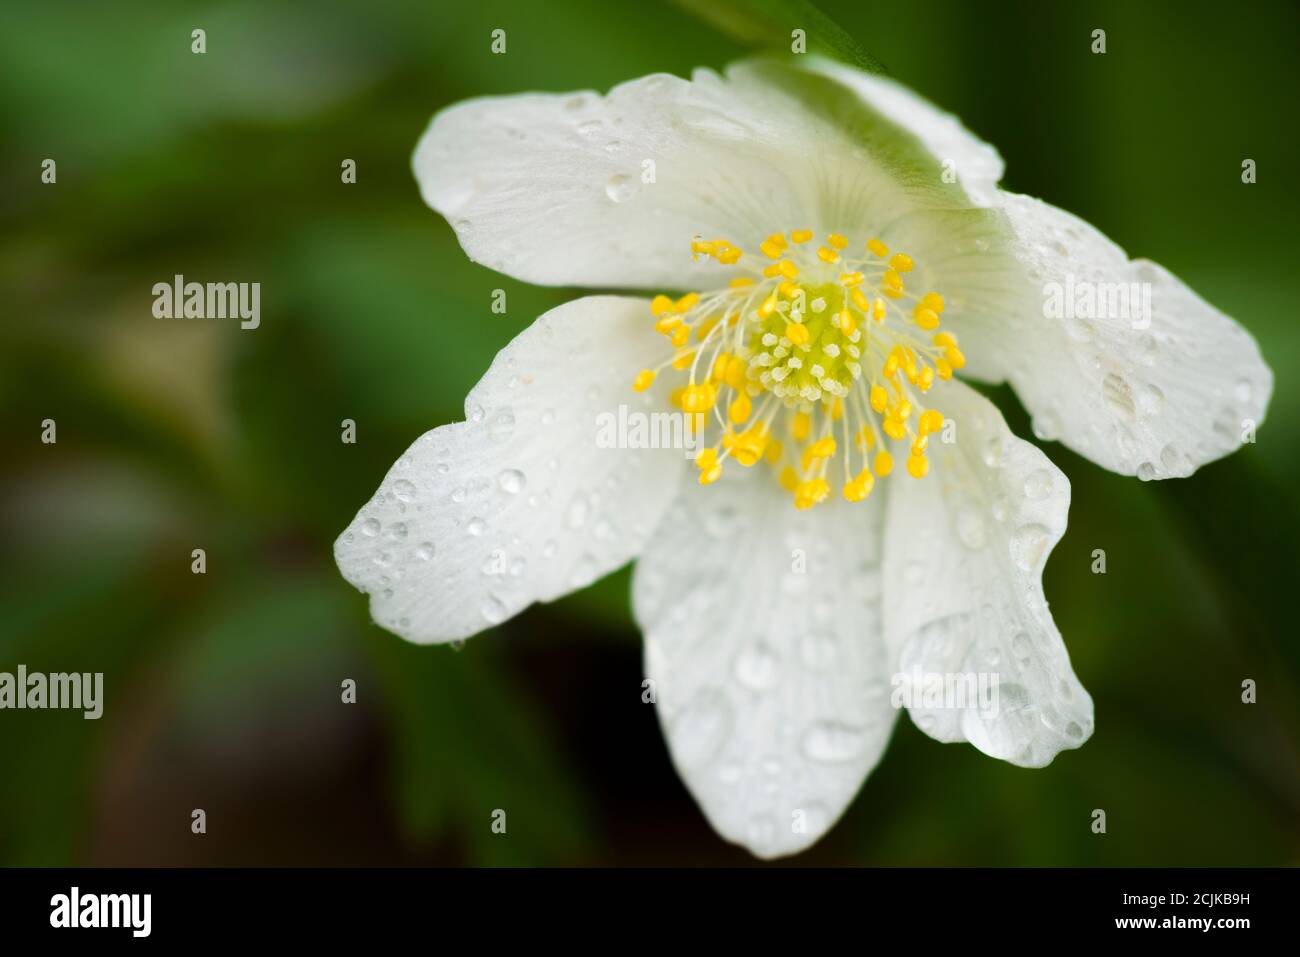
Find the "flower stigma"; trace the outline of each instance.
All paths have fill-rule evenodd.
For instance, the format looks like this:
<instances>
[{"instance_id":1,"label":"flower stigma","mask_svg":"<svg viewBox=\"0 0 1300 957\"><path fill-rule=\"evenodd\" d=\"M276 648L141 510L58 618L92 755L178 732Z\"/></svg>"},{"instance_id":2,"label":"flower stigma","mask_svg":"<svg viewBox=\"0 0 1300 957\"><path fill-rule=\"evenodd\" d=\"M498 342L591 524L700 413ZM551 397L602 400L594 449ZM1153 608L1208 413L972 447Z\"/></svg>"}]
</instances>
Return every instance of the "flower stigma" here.
<instances>
[{"instance_id":1,"label":"flower stigma","mask_svg":"<svg viewBox=\"0 0 1300 957\"><path fill-rule=\"evenodd\" d=\"M648 389L666 368L685 375L685 383L671 391L671 400L693 428L702 428L702 447L695 460L701 485L716 482L729 460L745 468L767 462L799 510L813 507L830 496L835 479L844 498L854 503L870 496L877 480L893 472L896 452L914 479L928 474L928 438L942 429L945 417L923 401L936 379L946 380L966 363L954 334L940 328L945 302L937 291L918 296L907 289L905 277L915 266L908 254L892 251L877 238L867 241L861 255L850 253L848 238L832 232L818 245L809 229L769 235L758 247L764 259L746 255L728 240L696 238L691 245L692 257L706 256L740 273L724 288L707 293L654 297L650 309L656 330L668 339L672 353L656 367L640 370L632 385L637 392Z\"/></svg>"}]
</instances>

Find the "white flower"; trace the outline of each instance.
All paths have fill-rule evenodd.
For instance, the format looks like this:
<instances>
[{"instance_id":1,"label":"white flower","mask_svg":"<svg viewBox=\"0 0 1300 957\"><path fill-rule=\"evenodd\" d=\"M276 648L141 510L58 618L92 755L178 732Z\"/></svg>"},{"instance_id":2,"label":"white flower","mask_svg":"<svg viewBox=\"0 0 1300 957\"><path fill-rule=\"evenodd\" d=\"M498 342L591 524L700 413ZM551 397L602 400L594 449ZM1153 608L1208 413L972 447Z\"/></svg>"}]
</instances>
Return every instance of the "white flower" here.
<instances>
[{"instance_id":1,"label":"white flower","mask_svg":"<svg viewBox=\"0 0 1300 957\"><path fill-rule=\"evenodd\" d=\"M472 259L531 283L702 291L676 299L588 296L546 313L505 348L466 400L466 420L427 432L402 456L335 546L342 574L370 596L375 621L415 643L453 642L582 586L635 558L634 612L645 633L646 667L675 764L718 833L764 857L793 853L813 843L839 817L881 755L896 717L890 690L898 673L997 676L1000 708L912 699L908 711L921 730L1023 766L1040 767L1092 734L1093 704L1074 674L1040 586L1045 559L1066 528L1070 484L1038 448L1012 435L995 407L951 373L1010 384L1033 415L1036 431L1123 475L1180 476L1235 449L1262 419L1273 381L1251 336L1157 265L1128 256L1091 226L1040 201L998 190L1002 160L952 118L893 82L811 59L801 68L761 60L685 80L658 74L597 93L477 98L436 115L412 161L426 203L448 218ZM679 450L599 448L595 438L599 413L667 409L708 413L695 466ZM1115 290L1134 291L1127 315L1116 308Z\"/></svg>"}]
</instances>

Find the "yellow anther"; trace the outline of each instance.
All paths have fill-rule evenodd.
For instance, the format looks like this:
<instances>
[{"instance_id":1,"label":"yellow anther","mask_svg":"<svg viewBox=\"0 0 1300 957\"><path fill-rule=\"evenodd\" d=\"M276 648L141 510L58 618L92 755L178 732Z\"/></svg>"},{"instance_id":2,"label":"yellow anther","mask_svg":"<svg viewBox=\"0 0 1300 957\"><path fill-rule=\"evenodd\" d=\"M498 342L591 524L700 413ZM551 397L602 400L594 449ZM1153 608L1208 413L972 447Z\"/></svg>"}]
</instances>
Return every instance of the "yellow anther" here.
<instances>
[{"instance_id":1,"label":"yellow anther","mask_svg":"<svg viewBox=\"0 0 1300 957\"><path fill-rule=\"evenodd\" d=\"M886 304L883 298L876 298L872 303L872 316L876 322L883 322L886 317Z\"/></svg>"},{"instance_id":2,"label":"yellow anther","mask_svg":"<svg viewBox=\"0 0 1300 957\"><path fill-rule=\"evenodd\" d=\"M837 251L845 249L848 244L847 238L840 234L836 233L832 233L827 236L827 244Z\"/></svg>"},{"instance_id":3,"label":"yellow anther","mask_svg":"<svg viewBox=\"0 0 1300 957\"><path fill-rule=\"evenodd\" d=\"M811 418L807 413L799 412L794 415L792 425L792 433L796 441L804 441L809 435L811 428Z\"/></svg>"},{"instance_id":4,"label":"yellow anther","mask_svg":"<svg viewBox=\"0 0 1300 957\"><path fill-rule=\"evenodd\" d=\"M944 311L945 303L943 296L936 292L929 292L922 297L919 304L940 314Z\"/></svg>"},{"instance_id":5,"label":"yellow anther","mask_svg":"<svg viewBox=\"0 0 1300 957\"><path fill-rule=\"evenodd\" d=\"M790 492L794 492L799 485L799 481L795 470L791 467L787 466L781 473L779 477L779 481L784 490Z\"/></svg>"},{"instance_id":6,"label":"yellow anther","mask_svg":"<svg viewBox=\"0 0 1300 957\"><path fill-rule=\"evenodd\" d=\"M681 318L675 314L669 313L662 316L655 321L655 330L666 335L670 334L676 327L682 324Z\"/></svg>"},{"instance_id":7,"label":"yellow anther","mask_svg":"<svg viewBox=\"0 0 1300 957\"><path fill-rule=\"evenodd\" d=\"M697 455L695 459L695 464L702 470L708 469L718 464L717 459L718 454L716 448L712 447L704 447Z\"/></svg>"},{"instance_id":8,"label":"yellow anther","mask_svg":"<svg viewBox=\"0 0 1300 957\"><path fill-rule=\"evenodd\" d=\"M683 410L689 413L705 412L711 409L716 401L716 389L713 385L705 384L686 386L681 398L681 406Z\"/></svg>"},{"instance_id":9,"label":"yellow anther","mask_svg":"<svg viewBox=\"0 0 1300 957\"><path fill-rule=\"evenodd\" d=\"M812 230L795 230L790 233L790 241L796 244L800 244L809 241L813 236Z\"/></svg>"},{"instance_id":10,"label":"yellow anther","mask_svg":"<svg viewBox=\"0 0 1300 957\"><path fill-rule=\"evenodd\" d=\"M861 310L865 312L869 309L870 303L868 298L864 292L860 287L853 287L850 291L850 298L855 305Z\"/></svg>"},{"instance_id":11,"label":"yellow anther","mask_svg":"<svg viewBox=\"0 0 1300 957\"><path fill-rule=\"evenodd\" d=\"M928 459L923 455L912 454L907 460L906 466L908 471L913 477L918 479L922 478L927 474L929 467Z\"/></svg>"},{"instance_id":12,"label":"yellow anther","mask_svg":"<svg viewBox=\"0 0 1300 957\"><path fill-rule=\"evenodd\" d=\"M891 379L895 376L901 363L898 354L897 349L891 351L882 368L882 374L884 378Z\"/></svg>"},{"instance_id":13,"label":"yellow anther","mask_svg":"<svg viewBox=\"0 0 1300 957\"><path fill-rule=\"evenodd\" d=\"M697 240L691 243L692 259L696 260L699 254L708 255L712 255L715 250L715 245L713 242Z\"/></svg>"},{"instance_id":14,"label":"yellow anther","mask_svg":"<svg viewBox=\"0 0 1300 957\"><path fill-rule=\"evenodd\" d=\"M696 352L692 349L684 352L674 357L671 363L672 367L677 370L684 370L688 368L693 364Z\"/></svg>"},{"instance_id":15,"label":"yellow anther","mask_svg":"<svg viewBox=\"0 0 1300 957\"><path fill-rule=\"evenodd\" d=\"M782 244L774 243L769 239L760 244L760 251L770 259L779 259L783 254L786 247Z\"/></svg>"},{"instance_id":16,"label":"yellow anther","mask_svg":"<svg viewBox=\"0 0 1300 957\"><path fill-rule=\"evenodd\" d=\"M865 278L863 273L859 271L855 271L841 275L838 280L840 284L846 287L852 287L861 284Z\"/></svg>"},{"instance_id":17,"label":"yellow anther","mask_svg":"<svg viewBox=\"0 0 1300 957\"><path fill-rule=\"evenodd\" d=\"M882 281L886 289L902 289L904 285L901 275L896 271L892 269L887 269L882 277Z\"/></svg>"},{"instance_id":18,"label":"yellow anther","mask_svg":"<svg viewBox=\"0 0 1300 957\"><path fill-rule=\"evenodd\" d=\"M729 287L735 289L739 289L748 287L754 285L754 280L748 277L736 277L729 281Z\"/></svg>"},{"instance_id":19,"label":"yellow anther","mask_svg":"<svg viewBox=\"0 0 1300 957\"><path fill-rule=\"evenodd\" d=\"M880 290L882 295L889 299L896 300L901 298L904 294L904 290L901 286L895 287L891 286L887 286Z\"/></svg>"},{"instance_id":20,"label":"yellow anther","mask_svg":"<svg viewBox=\"0 0 1300 957\"><path fill-rule=\"evenodd\" d=\"M809 340L809 332L805 324L792 322L786 324L785 331L785 335L794 345L806 345Z\"/></svg>"},{"instance_id":21,"label":"yellow anther","mask_svg":"<svg viewBox=\"0 0 1300 957\"><path fill-rule=\"evenodd\" d=\"M901 400L895 406L892 412L892 416L904 422L910 417L912 410L911 403L905 400Z\"/></svg>"},{"instance_id":22,"label":"yellow anther","mask_svg":"<svg viewBox=\"0 0 1300 957\"><path fill-rule=\"evenodd\" d=\"M867 250L877 257L882 258L888 256L889 252L888 246L878 239L873 238L867 242L866 246Z\"/></svg>"},{"instance_id":23,"label":"yellow anther","mask_svg":"<svg viewBox=\"0 0 1300 957\"><path fill-rule=\"evenodd\" d=\"M748 367L746 361L742 358L733 356L727 366L725 383L733 389L738 391L744 388L746 380L746 374Z\"/></svg>"},{"instance_id":24,"label":"yellow anther","mask_svg":"<svg viewBox=\"0 0 1300 957\"><path fill-rule=\"evenodd\" d=\"M661 316L673 310L674 306L673 302L668 296L660 294L655 296L652 300L650 306L651 314L657 317Z\"/></svg>"},{"instance_id":25,"label":"yellow anther","mask_svg":"<svg viewBox=\"0 0 1300 957\"><path fill-rule=\"evenodd\" d=\"M778 440L769 440L763 457L771 464L775 464L780 461L783 453L783 444Z\"/></svg>"},{"instance_id":26,"label":"yellow anther","mask_svg":"<svg viewBox=\"0 0 1300 957\"><path fill-rule=\"evenodd\" d=\"M779 273L792 280L798 277L799 273L798 267L791 260L781 260L777 265Z\"/></svg>"},{"instance_id":27,"label":"yellow anther","mask_svg":"<svg viewBox=\"0 0 1300 957\"><path fill-rule=\"evenodd\" d=\"M768 319L776 309L778 298L776 294L772 292L757 310L758 315L760 319Z\"/></svg>"},{"instance_id":28,"label":"yellow anther","mask_svg":"<svg viewBox=\"0 0 1300 957\"><path fill-rule=\"evenodd\" d=\"M700 472L699 479L699 484L704 485L708 485L716 482L721 475L724 467L720 464L716 464L711 467Z\"/></svg>"},{"instance_id":29,"label":"yellow anther","mask_svg":"<svg viewBox=\"0 0 1300 957\"><path fill-rule=\"evenodd\" d=\"M695 336L697 341L704 341L722 319L722 315L715 315L698 322L695 326Z\"/></svg>"},{"instance_id":30,"label":"yellow anther","mask_svg":"<svg viewBox=\"0 0 1300 957\"><path fill-rule=\"evenodd\" d=\"M873 464L874 471L876 475L883 478L887 476L892 472L893 464L893 458L891 454L885 450L881 450L875 457Z\"/></svg>"},{"instance_id":31,"label":"yellow anther","mask_svg":"<svg viewBox=\"0 0 1300 957\"><path fill-rule=\"evenodd\" d=\"M731 422L738 425L744 423L750 417L752 410L752 403L747 393L741 392L731 404L728 410L728 416Z\"/></svg>"},{"instance_id":32,"label":"yellow anther","mask_svg":"<svg viewBox=\"0 0 1300 957\"><path fill-rule=\"evenodd\" d=\"M763 457L768 442L766 435L755 428L746 431L735 438L732 447L732 455L743 467L751 467Z\"/></svg>"},{"instance_id":33,"label":"yellow anther","mask_svg":"<svg viewBox=\"0 0 1300 957\"><path fill-rule=\"evenodd\" d=\"M946 330L933 335L932 342L942 348L956 348L958 344L956 337Z\"/></svg>"},{"instance_id":34,"label":"yellow anther","mask_svg":"<svg viewBox=\"0 0 1300 957\"><path fill-rule=\"evenodd\" d=\"M921 435L914 440L911 447L912 455L917 456L924 455L928 445L928 436Z\"/></svg>"},{"instance_id":35,"label":"yellow anther","mask_svg":"<svg viewBox=\"0 0 1300 957\"><path fill-rule=\"evenodd\" d=\"M774 244L783 247L786 245L786 236L782 233L773 233L766 237L766 242Z\"/></svg>"},{"instance_id":36,"label":"yellow anther","mask_svg":"<svg viewBox=\"0 0 1300 957\"><path fill-rule=\"evenodd\" d=\"M800 291L800 286L792 280L787 280L778 285L778 291L781 296L790 299L794 299Z\"/></svg>"},{"instance_id":37,"label":"yellow anther","mask_svg":"<svg viewBox=\"0 0 1300 957\"><path fill-rule=\"evenodd\" d=\"M818 248L816 254L824 263L833 264L839 260L839 253L828 247L824 246Z\"/></svg>"},{"instance_id":38,"label":"yellow anther","mask_svg":"<svg viewBox=\"0 0 1300 957\"><path fill-rule=\"evenodd\" d=\"M935 377L935 371L933 367L929 366L922 368L918 377L918 386L922 392L927 392L933 385Z\"/></svg>"},{"instance_id":39,"label":"yellow anther","mask_svg":"<svg viewBox=\"0 0 1300 957\"><path fill-rule=\"evenodd\" d=\"M844 408L842 400L837 396L833 402L831 408L831 417L832 421L839 421L843 418Z\"/></svg>"},{"instance_id":40,"label":"yellow anther","mask_svg":"<svg viewBox=\"0 0 1300 957\"><path fill-rule=\"evenodd\" d=\"M825 499L829 493L829 485L825 478L818 478L799 483L794 492L796 508L803 510L813 507Z\"/></svg>"},{"instance_id":41,"label":"yellow anther","mask_svg":"<svg viewBox=\"0 0 1300 957\"><path fill-rule=\"evenodd\" d=\"M698 293L691 292L683 296L676 302L675 307L678 312L685 312L695 307L700 301L700 297Z\"/></svg>"},{"instance_id":42,"label":"yellow anther","mask_svg":"<svg viewBox=\"0 0 1300 957\"><path fill-rule=\"evenodd\" d=\"M888 397L886 390L880 386L872 386L869 393L869 398L870 404L873 410L878 413L883 413L887 407Z\"/></svg>"},{"instance_id":43,"label":"yellow anther","mask_svg":"<svg viewBox=\"0 0 1300 957\"><path fill-rule=\"evenodd\" d=\"M932 331L938 327L940 323L940 319L937 313L928 308L922 307L918 307L914 313L914 318L918 326L922 329L928 331Z\"/></svg>"},{"instance_id":44,"label":"yellow anther","mask_svg":"<svg viewBox=\"0 0 1300 957\"><path fill-rule=\"evenodd\" d=\"M882 429L891 439L898 440L904 438L906 434L906 430L904 422L899 419L891 417L883 418Z\"/></svg>"},{"instance_id":45,"label":"yellow anther","mask_svg":"<svg viewBox=\"0 0 1300 957\"><path fill-rule=\"evenodd\" d=\"M716 357L711 368L711 377L717 381L724 381L729 366L731 357L726 352L720 352Z\"/></svg>"},{"instance_id":46,"label":"yellow anther","mask_svg":"<svg viewBox=\"0 0 1300 957\"><path fill-rule=\"evenodd\" d=\"M827 436L815 442L808 446L807 451L813 458L828 458L833 457L836 451L836 442L833 437Z\"/></svg>"},{"instance_id":47,"label":"yellow anther","mask_svg":"<svg viewBox=\"0 0 1300 957\"><path fill-rule=\"evenodd\" d=\"M890 266L899 273L906 273L911 271L914 265L911 257L903 253L896 253L889 261Z\"/></svg>"},{"instance_id":48,"label":"yellow anther","mask_svg":"<svg viewBox=\"0 0 1300 957\"><path fill-rule=\"evenodd\" d=\"M780 265L779 263L773 263L763 268L762 273L765 278L774 278L780 275L782 275Z\"/></svg>"},{"instance_id":49,"label":"yellow anther","mask_svg":"<svg viewBox=\"0 0 1300 957\"><path fill-rule=\"evenodd\" d=\"M844 498L851 502L861 501L868 497L874 487L875 479L869 470L864 469L859 475L845 485L843 489Z\"/></svg>"},{"instance_id":50,"label":"yellow anther","mask_svg":"<svg viewBox=\"0 0 1300 957\"><path fill-rule=\"evenodd\" d=\"M851 336L856 329L857 323L852 312L848 308L838 313L837 317L841 331L847 336Z\"/></svg>"},{"instance_id":51,"label":"yellow anther","mask_svg":"<svg viewBox=\"0 0 1300 957\"><path fill-rule=\"evenodd\" d=\"M683 323L675 326L672 330L670 336L670 340L675 347L680 348L688 342L692 328Z\"/></svg>"},{"instance_id":52,"label":"yellow anther","mask_svg":"<svg viewBox=\"0 0 1300 957\"><path fill-rule=\"evenodd\" d=\"M937 359L935 366L939 378L946 381L952 378L953 372L952 366L947 359Z\"/></svg>"},{"instance_id":53,"label":"yellow anther","mask_svg":"<svg viewBox=\"0 0 1300 957\"><path fill-rule=\"evenodd\" d=\"M642 369L636 376L633 383L633 389L637 392L643 392L649 388L655 380L656 376L656 371L649 369Z\"/></svg>"},{"instance_id":54,"label":"yellow anther","mask_svg":"<svg viewBox=\"0 0 1300 957\"><path fill-rule=\"evenodd\" d=\"M945 357L952 368L958 370L964 367L966 363L966 359L963 353L957 347L948 347L945 353Z\"/></svg>"},{"instance_id":55,"label":"yellow anther","mask_svg":"<svg viewBox=\"0 0 1300 957\"><path fill-rule=\"evenodd\" d=\"M863 426L858 432L856 440L856 445L860 451L868 451L875 445L875 436L870 426Z\"/></svg>"},{"instance_id":56,"label":"yellow anther","mask_svg":"<svg viewBox=\"0 0 1300 957\"><path fill-rule=\"evenodd\" d=\"M743 252L739 247L729 246L727 248L717 253L716 257L719 263L726 265L732 265L739 261L743 254Z\"/></svg>"}]
</instances>

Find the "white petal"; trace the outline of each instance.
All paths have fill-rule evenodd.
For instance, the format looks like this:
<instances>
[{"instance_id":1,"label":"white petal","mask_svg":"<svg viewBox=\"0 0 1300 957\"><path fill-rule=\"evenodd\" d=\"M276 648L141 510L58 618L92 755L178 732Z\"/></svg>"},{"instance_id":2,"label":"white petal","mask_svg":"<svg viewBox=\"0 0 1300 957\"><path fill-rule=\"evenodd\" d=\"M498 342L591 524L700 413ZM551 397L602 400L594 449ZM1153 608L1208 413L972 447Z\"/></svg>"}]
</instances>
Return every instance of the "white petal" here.
<instances>
[{"instance_id":1,"label":"white petal","mask_svg":"<svg viewBox=\"0 0 1300 957\"><path fill-rule=\"evenodd\" d=\"M439 427L419 438L388 472L372 501L365 505L335 544L335 557L345 578L371 596L371 613L377 623L411 641L426 643L459 640L509 618L534 601L549 601L586 585L636 556L666 507L686 466L683 451L599 447L598 417L618 414L620 404L633 411L667 408L654 390L638 395L629 388L634 375L664 347L652 329L645 300L605 296L580 299L546 313L502 350L466 401L467 421Z\"/></svg>"},{"instance_id":2,"label":"white petal","mask_svg":"<svg viewBox=\"0 0 1300 957\"><path fill-rule=\"evenodd\" d=\"M941 165L941 169L956 177L964 188L970 201L978 205L987 205L995 200L997 184L1004 172L1004 164L996 149L967 130L956 116L941 110L924 98L892 79L866 73L832 61L817 58L809 61L809 67L836 80L855 92L871 109L917 138ZM918 175L926 171L918 168Z\"/></svg>"},{"instance_id":3,"label":"white petal","mask_svg":"<svg viewBox=\"0 0 1300 957\"><path fill-rule=\"evenodd\" d=\"M1065 531L1070 494L1068 479L1036 447L1013 436L993 405L964 384L950 381L933 390L930 401L955 423L955 442L944 444L938 435L930 437L930 475L918 481L903 473L890 479L884 563L886 633L901 676L940 676L977 689L983 674L986 688L997 687L993 701L970 697L906 702L917 726L940 741L967 740L986 753L1022 766L1043 767L1061 750L1080 746L1093 730L1092 700L1077 680L1043 594L1041 575L1049 552Z\"/></svg>"},{"instance_id":4,"label":"white petal","mask_svg":"<svg viewBox=\"0 0 1300 957\"><path fill-rule=\"evenodd\" d=\"M1002 169L997 157L944 116L887 81L858 80L850 90L844 70L827 75L765 60L734 65L723 78L708 70L696 71L693 81L657 74L618 86L609 93L530 94L465 101L437 114L417 147L412 164L426 203L449 219L467 253L475 260L529 282L675 289L720 286L730 272L707 260L692 266L689 248L692 237L724 238L754 255L766 234L800 228L858 234L879 229L912 206L947 207L968 203L960 183L983 184ZM942 162L951 155L959 162L960 184L944 182Z\"/></svg>"},{"instance_id":5,"label":"white petal","mask_svg":"<svg viewBox=\"0 0 1300 957\"><path fill-rule=\"evenodd\" d=\"M879 553L880 509L874 500L852 506L839 499L799 513L767 469L761 466L704 488L689 482L635 569L634 610L646 636L646 673L655 684L659 716L676 767L716 831L762 858L794 853L812 844L837 820L883 752L897 712L889 704L887 663L881 630Z\"/></svg>"},{"instance_id":6,"label":"white petal","mask_svg":"<svg viewBox=\"0 0 1300 957\"><path fill-rule=\"evenodd\" d=\"M1173 275L1151 261L1129 259L1119 247L1079 218L1029 197L1003 193L1000 213L1007 218L1002 236L983 240L986 256L970 255L951 263L940 277L967 306L952 312L949 326L958 334L974 375L1010 382L1034 418L1035 432L1043 439L1057 439L1107 469L1148 479L1181 476L1238 448L1262 422L1272 389L1272 375L1252 337L1237 323L1204 301ZM1006 269L1007 252L1024 278L1013 283ZM989 219L969 214L973 230L992 229Z\"/></svg>"}]
</instances>

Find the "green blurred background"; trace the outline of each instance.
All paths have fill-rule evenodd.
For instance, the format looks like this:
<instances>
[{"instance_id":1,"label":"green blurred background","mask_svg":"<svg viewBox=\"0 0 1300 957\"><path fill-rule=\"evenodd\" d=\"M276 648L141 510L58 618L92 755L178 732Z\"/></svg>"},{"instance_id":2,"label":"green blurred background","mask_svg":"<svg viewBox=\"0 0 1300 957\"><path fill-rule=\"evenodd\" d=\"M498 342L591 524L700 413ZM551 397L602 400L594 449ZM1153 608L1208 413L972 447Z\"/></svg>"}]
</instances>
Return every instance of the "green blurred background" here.
<instances>
[{"instance_id":1,"label":"green blurred background","mask_svg":"<svg viewBox=\"0 0 1300 957\"><path fill-rule=\"evenodd\" d=\"M672 769L652 709L640 702L641 642L629 615L627 571L452 649L411 647L369 623L365 600L336 574L330 544L403 449L424 430L461 417L464 394L527 321L577 293L529 287L468 263L445 222L421 203L407 164L432 112L469 95L607 87L649 72L723 66L756 44L787 44L791 25L829 33L804 5L730 3L720 25L679 4L598 2L39 3L6 10L0 36L0 223L0 416L5 434L0 562L0 669L105 671L106 716L96 723L71 712L0 712L0 864L746 864L752 859L714 836ZM1147 485L1108 474L1052 443L1047 450L1074 482L1069 531L1047 567L1046 593L1097 715L1096 736L1043 771L1024 770L925 737L906 720L844 820L797 864L1294 864L1300 856L1296 611L1300 391L1288 369L1300 346L1295 313L1297 178L1295 4L826 2L820 8L892 74L957 114L1005 156L1008 188L1041 196L1090 220L1132 253L1160 261L1256 334L1279 380L1258 444L1183 481ZM176 274L262 283L262 327L153 320L151 286ZM1018 433L1030 433L1014 396L995 394ZM489 32L508 30L508 55L490 55ZM190 809L207 810L208 835L190 834ZM508 290L509 316L489 311L494 287ZM340 681L357 679L359 704L340 704ZM1092 548L1107 549L1108 575L1090 574ZM509 811L508 835L490 833L492 809ZM1259 704L1240 703L1242 679L1258 681ZM39 182L44 158L58 160L57 186ZM342 419L357 420L358 444L339 443ZM207 575L189 573L194 547L207 549ZM1091 809L1107 810L1108 834L1090 833ZM342 159L357 160L358 184L340 184ZM1258 161L1258 184L1240 183L1242 159ZM207 30L208 53L190 53L192 28ZM57 420L58 444L40 444L44 418ZM1092 29L1107 30L1107 54L1090 53Z\"/></svg>"}]
</instances>

